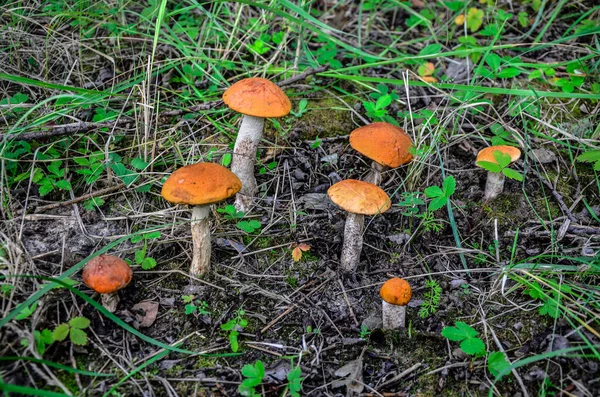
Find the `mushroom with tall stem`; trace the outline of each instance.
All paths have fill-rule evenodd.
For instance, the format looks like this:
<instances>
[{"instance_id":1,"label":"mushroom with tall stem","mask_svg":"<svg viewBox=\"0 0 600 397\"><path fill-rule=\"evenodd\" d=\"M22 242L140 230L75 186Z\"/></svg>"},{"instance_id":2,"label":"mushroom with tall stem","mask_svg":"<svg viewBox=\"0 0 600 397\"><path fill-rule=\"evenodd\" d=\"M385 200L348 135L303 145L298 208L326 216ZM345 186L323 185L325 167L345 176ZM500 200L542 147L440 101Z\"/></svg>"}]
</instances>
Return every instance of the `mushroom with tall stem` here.
<instances>
[{"instance_id":1,"label":"mushroom with tall stem","mask_svg":"<svg viewBox=\"0 0 600 397\"><path fill-rule=\"evenodd\" d=\"M175 204L185 204L193 206L191 221L191 231L193 243L192 262L189 274L196 276L202 276L207 273L210 267L211 247L209 214L210 216L210 205L223 201L237 193L242 186L238 177L226 168L217 164L204 162L185 166L172 173L164 183L161 194L168 201Z\"/></svg>"},{"instance_id":2,"label":"mushroom with tall stem","mask_svg":"<svg viewBox=\"0 0 600 397\"><path fill-rule=\"evenodd\" d=\"M389 197L383 190L374 184L362 181L349 179L350 180L343 180L331 186L328 190L328 194L331 200L337 205L348 212L345 225L342 251L340 261L342 269L347 272L354 272L359 264L363 240L364 216L380 214L386 211L390 208L391 204Z\"/></svg>"},{"instance_id":3,"label":"mushroom with tall stem","mask_svg":"<svg viewBox=\"0 0 600 397\"><path fill-rule=\"evenodd\" d=\"M357 151L373 161L369 174L365 177L365 181L372 183L376 185L380 185L382 180L382 173L389 168L395 168L406 163L410 162L413 157L411 151L413 144L410 138L403 129L385 122L375 122L355 129L350 135L350 145Z\"/></svg>"},{"instance_id":4,"label":"mushroom with tall stem","mask_svg":"<svg viewBox=\"0 0 600 397\"><path fill-rule=\"evenodd\" d=\"M232 157L231 170L241 181L242 187L236 198L235 206L237 210L247 212L252 207L252 203L258 189L257 183L254 173L254 168L258 146L262 138L265 118L283 117L291 111L291 102L284 92L275 84L264 78L253 77L238 81L226 90L223 95L223 100L231 109L243 114Z\"/></svg>"}]
</instances>

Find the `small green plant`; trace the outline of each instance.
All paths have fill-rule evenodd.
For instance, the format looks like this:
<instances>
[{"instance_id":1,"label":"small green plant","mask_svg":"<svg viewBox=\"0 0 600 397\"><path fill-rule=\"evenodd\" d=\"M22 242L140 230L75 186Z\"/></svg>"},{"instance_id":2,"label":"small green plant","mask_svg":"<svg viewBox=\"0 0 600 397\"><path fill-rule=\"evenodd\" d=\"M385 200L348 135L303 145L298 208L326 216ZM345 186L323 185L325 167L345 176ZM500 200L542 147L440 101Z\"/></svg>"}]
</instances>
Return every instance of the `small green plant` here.
<instances>
[{"instance_id":1,"label":"small green plant","mask_svg":"<svg viewBox=\"0 0 600 397\"><path fill-rule=\"evenodd\" d=\"M90 320L81 316L72 318L68 323L61 323L55 328L53 332L53 336L54 340L59 341L64 341L68 335L72 343L79 345L86 345L88 341L87 339L87 335L84 329L88 328L90 324Z\"/></svg>"},{"instance_id":2,"label":"small green plant","mask_svg":"<svg viewBox=\"0 0 600 397\"><path fill-rule=\"evenodd\" d=\"M302 99L299 103L298 106L298 110L296 111L291 110L290 113L296 117L299 118L308 110L307 108L308 102L306 99Z\"/></svg>"},{"instance_id":3,"label":"small green plant","mask_svg":"<svg viewBox=\"0 0 600 397\"><path fill-rule=\"evenodd\" d=\"M186 303L185 308L185 314L188 315L196 313L203 315L210 315L210 311L208 310L209 306L207 302L195 299L194 295L183 295L182 300Z\"/></svg>"},{"instance_id":4,"label":"small green plant","mask_svg":"<svg viewBox=\"0 0 600 397\"><path fill-rule=\"evenodd\" d=\"M453 176L449 176L444 179L441 188L437 186L431 186L425 189L424 193L428 198L432 199L429 203L428 207L428 211L432 212L437 210L443 207L448 201L450 197L455 191L456 185L456 181Z\"/></svg>"},{"instance_id":5,"label":"small green plant","mask_svg":"<svg viewBox=\"0 0 600 397\"><path fill-rule=\"evenodd\" d=\"M24 307L20 312L15 318L17 320L21 320L29 318L35 311L38 305L37 301L30 306Z\"/></svg>"},{"instance_id":6,"label":"small green plant","mask_svg":"<svg viewBox=\"0 0 600 397\"><path fill-rule=\"evenodd\" d=\"M436 279L430 279L426 281L425 287L427 290L424 296L424 301L418 313L419 317L426 318L430 316L436 312L440 302L441 293L442 289Z\"/></svg>"},{"instance_id":7,"label":"small green plant","mask_svg":"<svg viewBox=\"0 0 600 397\"><path fill-rule=\"evenodd\" d=\"M420 214L419 205L425 205L425 201L424 201L419 197L423 194L420 192L403 192L402 195L402 201L395 205L405 208L403 213L402 211L402 215L411 217L416 216Z\"/></svg>"},{"instance_id":8,"label":"small green plant","mask_svg":"<svg viewBox=\"0 0 600 397\"><path fill-rule=\"evenodd\" d=\"M245 311L241 308L236 311L234 318L220 326L223 331L229 331L229 339L231 350L236 353L239 349L239 345L238 336L240 331L248 325L248 320L244 318Z\"/></svg>"},{"instance_id":9,"label":"small green plant","mask_svg":"<svg viewBox=\"0 0 600 397\"><path fill-rule=\"evenodd\" d=\"M299 365L288 372L287 377L288 383L287 387L292 397L300 397L300 392L302 387L301 383L303 379L301 376L302 375L302 371ZM293 368L293 361L291 365Z\"/></svg>"},{"instance_id":10,"label":"small green plant","mask_svg":"<svg viewBox=\"0 0 600 397\"><path fill-rule=\"evenodd\" d=\"M583 153L576 157L576 160L580 162L593 163L593 169L596 171L600 171L600 150L591 150Z\"/></svg>"},{"instance_id":11,"label":"small green plant","mask_svg":"<svg viewBox=\"0 0 600 397\"><path fill-rule=\"evenodd\" d=\"M388 114L388 108L391 104L391 103L399 98L398 94L392 92L390 93L387 86L380 84L377 87L377 92L370 93L371 98L376 99L375 103L368 101L364 101L363 105L366 111L367 116L376 121L385 121L395 125L397 125L397 121Z\"/></svg>"},{"instance_id":12,"label":"small green plant","mask_svg":"<svg viewBox=\"0 0 600 397\"><path fill-rule=\"evenodd\" d=\"M146 257L148 241L159 238L162 235L158 231L135 236L131 238L131 242L135 244L143 240L143 247L140 249L135 251L135 262L137 265L141 265L142 269L149 270L155 267L157 263L155 259L150 257Z\"/></svg>"},{"instance_id":13,"label":"small green plant","mask_svg":"<svg viewBox=\"0 0 600 397\"><path fill-rule=\"evenodd\" d=\"M371 332L368 327L364 324L361 325L360 334L360 338L362 339L366 339L371 333Z\"/></svg>"},{"instance_id":14,"label":"small green plant","mask_svg":"<svg viewBox=\"0 0 600 397\"><path fill-rule=\"evenodd\" d=\"M262 166L259 170L259 174L262 175L266 174L269 171L273 170L277 165L278 164L277 161L272 161Z\"/></svg>"},{"instance_id":15,"label":"small green plant","mask_svg":"<svg viewBox=\"0 0 600 397\"><path fill-rule=\"evenodd\" d=\"M469 355L477 356L481 356L485 354L486 348L485 344L481 339L477 337L478 333L474 328L463 322L457 320L454 327L450 326L444 328L441 333L444 337L451 341L460 342L460 347L463 352Z\"/></svg>"},{"instance_id":16,"label":"small green plant","mask_svg":"<svg viewBox=\"0 0 600 397\"><path fill-rule=\"evenodd\" d=\"M225 214L224 217L229 220L238 220L243 218L245 214L243 211L237 211L233 205L228 205L223 208L216 209L218 212ZM248 221L240 221L236 223L236 227L243 231L247 233L252 233L261 228L262 226L261 222L254 220L250 220Z\"/></svg>"},{"instance_id":17,"label":"small green plant","mask_svg":"<svg viewBox=\"0 0 600 397\"><path fill-rule=\"evenodd\" d=\"M243 366L241 372L245 379L242 382L238 388L238 392L243 396L256 397L260 397L262 393L257 393L255 388L261 384L265 375L265 367L261 360L257 360L255 364L247 364Z\"/></svg>"},{"instance_id":18,"label":"small green plant","mask_svg":"<svg viewBox=\"0 0 600 397\"><path fill-rule=\"evenodd\" d=\"M543 303L539 308L539 314L548 316L555 319L559 317L562 311L560 305L560 293L572 293L572 290L570 286L564 284L560 284L553 280L546 280L546 282L554 288L548 291L542 288L542 286L537 282L530 283L525 291L525 293L534 299L541 301Z\"/></svg>"},{"instance_id":19,"label":"small green plant","mask_svg":"<svg viewBox=\"0 0 600 397\"><path fill-rule=\"evenodd\" d=\"M494 158L497 163L486 161L478 161L477 164L481 167L490 172L497 173L501 173L507 177L519 181L523 181L523 175L517 171L508 167L511 162L511 155L503 153L497 149L493 153Z\"/></svg>"},{"instance_id":20,"label":"small green plant","mask_svg":"<svg viewBox=\"0 0 600 397\"><path fill-rule=\"evenodd\" d=\"M35 330L33 335L36 348L37 352L41 355L45 353L47 346L51 345L55 341L52 330L46 329L41 331ZM25 338L21 340L21 345L26 347L29 346L29 340Z\"/></svg>"}]
</instances>

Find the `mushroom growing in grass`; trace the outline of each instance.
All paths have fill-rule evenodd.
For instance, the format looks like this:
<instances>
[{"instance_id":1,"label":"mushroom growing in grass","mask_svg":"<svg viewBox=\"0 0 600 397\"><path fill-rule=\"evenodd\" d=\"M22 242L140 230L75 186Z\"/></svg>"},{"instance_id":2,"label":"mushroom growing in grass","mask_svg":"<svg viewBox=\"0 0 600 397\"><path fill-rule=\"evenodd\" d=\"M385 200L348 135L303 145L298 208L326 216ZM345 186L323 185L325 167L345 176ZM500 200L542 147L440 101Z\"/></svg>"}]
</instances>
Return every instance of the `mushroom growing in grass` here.
<instances>
[{"instance_id":1,"label":"mushroom growing in grass","mask_svg":"<svg viewBox=\"0 0 600 397\"><path fill-rule=\"evenodd\" d=\"M345 226L342 251L340 261L342 268L347 272L353 272L357 267L359 262L362 249L364 221L364 215L374 215L382 213L386 211L390 208L391 204L389 197L383 190L374 184L362 181L349 179L350 180L343 180L331 186L328 190L328 194L333 203L334 203L349 213L346 219Z\"/></svg>"},{"instance_id":2,"label":"mushroom growing in grass","mask_svg":"<svg viewBox=\"0 0 600 397\"><path fill-rule=\"evenodd\" d=\"M382 177L381 173L390 168L395 168L406 163L410 162L413 156L411 150L413 144L410 138L403 129L385 122L375 122L356 129L350 135L350 145L357 151L373 161L371 170L364 180L380 186Z\"/></svg>"},{"instance_id":3,"label":"mushroom growing in grass","mask_svg":"<svg viewBox=\"0 0 600 397\"><path fill-rule=\"evenodd\" d=\"M242 120L235 144L231 164L231 171L241 179L242 188L236 197L235 205L237 210L247 212L251 208L253 199L257 192L257 184L254 174L254 168L258 146L263 135L264 119L282 117L288 115L291 109L291 102L284 92L275 84L264 78L253 77L236 82L224 92L222 99L231 109L243 114Z\"/></svg>"},{"instance_id":4,"label":"mushroom growing in grass","mask_svg":"<svg viewBox=\"0 0 600 397\"><path fill-rule=\"evenodd\" d=\"M485 201L494 199L502 193L506 176L512 179L522 181L523 177L520 173L508 167L511 163L516 161L520 158L521 152L517 147L503 145L493 146L482 149L478 154L476 160L476 165L488 171L484 196Z\"/></svg>"},{"instance_id":5,"label":"mushroom growing in grass","mask_svg":"<svg viewBox=\"0 0 600 397\"><path fill-rule=\"evenodd\" d=\"M396 329L405 327L406 307L410 301L412 296L412 290L409 284L406 280L399 278L392 278L384 283L380 290L380 295L382 299L382 310L383 328L387 330Z\"/></svg>"},{"instance_id":6,"label":"mushroom growing in grass","mask_svg":"<svg viewBox=\"0 0 600 397\"><path fill-rule=\"evenodd\" d=\"M161 193L166 200L175 204L185 204L193 206L191 221L191 231L193 242L193 250L190 274L197 276L202 276L208 272L210 265L211 248L210 235L210 225L209 218L211 205L222 201L236 194L242 186L238 177L226 168L217 164L204 162L182 167L171 174L164 184Z\"/></svg>"},{"instance_id":7,"label":"mushroom growing in grass","mask_svg":"<svg viewBox=\"0 0 600 397\"><path fill-rule=\"evenodd\" d=\"M110 312L114 312L119 302L119 297L117 292L128 285L132 278L132 271L129 265L123 260L115 256L109 255L100 255L90 260L84 267L82 277L84 283L96 292L101 294L102 305Z\"/></svg>"}]
</instances>

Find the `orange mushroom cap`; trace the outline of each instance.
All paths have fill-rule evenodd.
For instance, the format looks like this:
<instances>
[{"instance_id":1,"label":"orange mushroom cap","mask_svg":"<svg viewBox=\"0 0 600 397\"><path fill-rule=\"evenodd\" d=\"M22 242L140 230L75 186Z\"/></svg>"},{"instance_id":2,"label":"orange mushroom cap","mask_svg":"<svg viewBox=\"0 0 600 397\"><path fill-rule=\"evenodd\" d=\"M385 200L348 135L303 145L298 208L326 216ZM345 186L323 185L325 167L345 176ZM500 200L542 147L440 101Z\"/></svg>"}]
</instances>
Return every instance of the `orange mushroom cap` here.
<instances>
[{"instance_id":1,"label":"orange mushroom cap","mask_svg":"<svg viewBox=\"0 0 600 397\"><path fill-rule=\"evenodd\" d=\"M412 290L409 284L406 280L399 278L392 278L384 283L380 290L380 295L382 299L386 302L390 304L404 306L408 304L411 299L412 295Z\"/></svg>"},{"instance_id":2,"label":"orange mushroom cap","mask_svg":"<svg viewBox=\"0 0 600 397\"><path fill-rule=\"evenodd\" d=\"M123 288L128 285L132 278L132 271L129 265L123 260L115 256L109 255L101 255L94 258L87 263L83 270L82 278L84 283L95 291L102 294L115 292Z\"/></svg>"},{"instance_id":3,"label":"orange mushroom cap","mask_svg":"<svg viewBox=\"0 0 600 397\"><path fill-rule=\"evenodd\" d=\"M373 215L387 211L391 205L389 197L382 189L375 185L367 182L351 179L343 180L331 186L328 190L328 194L331 200L337 205L350 213L368 215Z\"/></svg>"},{"instance_id":4,"label":"orange mushroom cap","mask_svg":"<svg viewBox=\"0 0 600 397\"><path fill-rule=\"evenodd\" d=\"M287 96L277 85L266 79L257 77L243 79L237 82L228 88L223 94L222 99L231 109L243 114L252 116L265 118L272 117L281 117L290 113L291 107L291 102Z\"/></svg>"},{"instance_id":5,"label":"orange mushroom cap","mask_svg":"<svg viewBox=\"0 0 600 397\"><path fill-rule=\"evenodd\" d=\"M499 151L504 154L508 154L511 158L511 163L519 159L521 155L521 151L517 148L512 146L502 145L492 146L482 149L478 154L476 160L476 164L481 161L489 162L497 164L497 162L493 154L495 151Z\"/></svg>"},{"instance_id":6,"label":"orange mushroom cap","mask_svg":"<svg viewBox=\"0 0 600 397\"><path fill-rule=\"evenodd\" d=\"M161 195L168 201L175 204L202 205L206 205L216 203L224 200L236 194L241 188L242 184L238 177L226 168L220 165L206 162L203 162L182 167L173 172L165 182L162 188Z\"/></svg>"},{"instance_id":7,"label":"orange mushroom cap","mask_svg":"<svg viewBox=\"0 0 600 397\"><path fill-rule=\"evenodd\" d=\"M413 157L410 151L413 145L411 140L404 130L391 124L384 122L375 122L356 129L350 135L350 145L357 151L376 162L384 166L394 168L409 162Z\"/></svg>"}]
</instances>

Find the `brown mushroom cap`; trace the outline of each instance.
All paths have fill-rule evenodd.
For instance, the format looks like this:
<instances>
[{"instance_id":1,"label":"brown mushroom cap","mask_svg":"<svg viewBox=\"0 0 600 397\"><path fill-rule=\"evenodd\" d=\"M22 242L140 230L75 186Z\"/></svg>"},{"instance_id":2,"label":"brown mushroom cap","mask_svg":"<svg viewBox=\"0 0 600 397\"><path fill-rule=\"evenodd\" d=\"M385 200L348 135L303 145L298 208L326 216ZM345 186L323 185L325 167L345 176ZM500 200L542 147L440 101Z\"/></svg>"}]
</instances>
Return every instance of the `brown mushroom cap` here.
<instances>
[{"instance_id":1,"label":"brown mushroom cap","mask_svg":"<svg viewBox=\"0 0 600 397\"><path fill-rule=\"evenodd\" d=\"M265 118L272 117L281 117L290 113L291 107L291 102L287 96L277 85L266 79L257 77L243 79L237 82L228 88L223 94L222 99L231 109L243 114L252 116Z\"/></svg>"},{"instance_id":2,"label":"brown mushroom cap","mask_svg":"<svg viewBox=\"0 0 600 397\"><path fill-rule=\"evenodd\" d=\"M174 204L205 205L216 203L224 200L234 195L240 190L242 185L238 177L226 168L220 165L206 162L203 162L182 167L173 172L164 183L161 194L166 200Z\"/></svg>"},{"instance_id":3,"label":"brown mushroom cap","mask_svg":"<svg viewBox=\"0 0 600 397\"><path fill-rule=\"evenodd\" d=\"M492 146L482 149L478 154L476 160L476 164L481 161L489 162L497 164L497 162L493 154L495 151L499 151L504 154L508 154L511 158L511 163L519 159L521 155L521 151L515 147L504 145L499 145L497 146Z\"/></svg>"},{"instance_id":4,"label":"brown mushroom cap","mask_svg":"<svg viewBox=\"0 0 600 397\"><path fill-rule=\"evenodd\" d=\"M115 256L109 255L101 255L94 258L87 263L83 270L82 278L84 283L95 291L103 294L116 292L128 285L132 278L132 271L129 265L123 260Z\"/></svg>"},{"instance_id":5,"label":"brown mushroom cap","mask_svg":"<svg viewBox=\"0 0 600 397\"><path fill-rule=\"evenodd\" d=\"M387 211L391 205L389 197L382 189L375 185L367 182L349 179L343 180L331 186L328 190L328 194L331 200L337 205L343 209L354 214L373 215Z\"/></svg>"},{"instance_id":6,"label":"brown mushroom cap","mask_svg":"<svg viewBox=\"0 0 600 397\"><path fill-rule=\"evenodd\" d=\"M406 280L399 278L392 278L384 283L380 290L380 295L382 299L386 302L390 304L404 306L408 304L411 299L412 295L412 290L409 284Z\"/></svg>"},{"instance_id":7,"label":"brown mushroom cap","mask_svg":"<svg viewBox=\"0 0 600 397\"><path fill-rule=\"evenodd\" d=\"M404 130L391 124L384 122L375 122L356 129L350 135L350 145L357 151L374 161L384 166L394 168L409 162L413 157L410 151L413 145L411 140Z\"/></svg>"}]
</instances>

